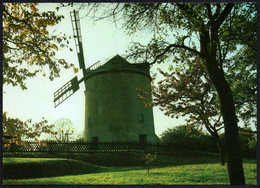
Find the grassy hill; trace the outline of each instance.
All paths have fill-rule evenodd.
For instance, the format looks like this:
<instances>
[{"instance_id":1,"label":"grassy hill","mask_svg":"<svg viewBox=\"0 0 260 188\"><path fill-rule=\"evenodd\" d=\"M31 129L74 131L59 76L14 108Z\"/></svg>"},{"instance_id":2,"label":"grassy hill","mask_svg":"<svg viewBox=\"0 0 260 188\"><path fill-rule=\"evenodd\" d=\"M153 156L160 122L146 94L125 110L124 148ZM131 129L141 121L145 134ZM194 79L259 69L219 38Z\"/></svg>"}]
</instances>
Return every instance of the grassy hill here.
<instances>
[{"instance_id":1,"label":"grassy hill","mask_svg":"<svg viewBox=\"0 0 260 188\"><path fill-rule=\"evenodd\" d=\"M77 160L57 158L15 158L12 157L8 158L3 158L3 179L14 179L29 178L48 177L69 175L85 174L109 170L108 168L79 161Z\"/></svg>"},{"instance_id":2,"label":"grassy hill","mask_svg":"<svg viewBox=\"0 0 260 188\"><path fill-rule=\"evenodd\" d=\"M75 160L70 160L58 158L53 159L47 158L3 158L4 163L3 167L3 185L149 185L159 185L157 184L165 185L200 185L205 184L209 185L216 184L229 184L227 168L226 166L221 166L219 163L170 165L152 166L149 175L145 166L127 167L107 167L95 165ZM244 163L244 168L246 183L250 185L255 185L257 178L256 160L246 160ZM188 161L184 159L184 162L188 163Z\"/></svg>"}]
</instances>

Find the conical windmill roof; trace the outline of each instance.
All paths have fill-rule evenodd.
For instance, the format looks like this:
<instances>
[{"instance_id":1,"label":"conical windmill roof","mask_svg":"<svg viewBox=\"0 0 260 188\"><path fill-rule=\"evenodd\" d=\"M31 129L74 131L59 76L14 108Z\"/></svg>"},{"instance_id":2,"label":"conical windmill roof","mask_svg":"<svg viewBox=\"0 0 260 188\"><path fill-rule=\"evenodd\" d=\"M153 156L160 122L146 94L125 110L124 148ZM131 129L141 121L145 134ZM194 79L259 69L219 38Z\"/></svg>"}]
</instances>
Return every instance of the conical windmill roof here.
<instances>
[{"instance_id":1,"label":"conical windmill roof","mask_svg":"<svg viewBox=\"0 0 260 188\"><path fill-rule=\"evenodd\" d=\"M121 68L125 68L129 67L130 69L131 64L125 59L119 55L117 55L115 56L104 64L104 65L98 68L103 69L108 69Z\"/></svg>"},{"instance_id":2,"label":"conical windmill roof","mask_svg":"<svg viewBox=\"0 0 260 188\"><path fill-rule=\"evenodd\" d=\"M104 70L116 70L120 69L132 71L140 71L147 74L151 74L149 72L149 65L144 63L133 64L129 62L125 59L119 55L117 55L108 61L103 65L98 68L99 70L103 69Z\"/></svg>"},{"instance_id":3,"label":"conical windmill roof","mask_svg":"<svg viewBox=\"0 0 260 188\"><path fill-rule=\"evenodd\" d=\"M118 71L126 71L137 72L143 74L147 74L145 75L150 76L149 67L149 65L145 63L133 64L130 63L125 59L119 55L117 55L115 56L109 60L104 64L94 69L89 69L91 68L86 69L87 73L87 77L94 76L92 75L98 74L103 72Z\"/></svg>"}]
</instances>

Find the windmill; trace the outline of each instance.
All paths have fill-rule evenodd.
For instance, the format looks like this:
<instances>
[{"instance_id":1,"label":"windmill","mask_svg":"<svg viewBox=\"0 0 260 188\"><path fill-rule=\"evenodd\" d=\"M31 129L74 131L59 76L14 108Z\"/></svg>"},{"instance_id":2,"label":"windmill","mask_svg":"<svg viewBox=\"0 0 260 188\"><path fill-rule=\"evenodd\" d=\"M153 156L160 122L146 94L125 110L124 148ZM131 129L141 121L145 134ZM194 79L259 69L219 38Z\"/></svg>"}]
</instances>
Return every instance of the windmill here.
<instances>
[{"instance_id":1,"label":"windmill","mask_svg":"<svg viewBox=\"0 0 260 188\"><path fill-rule=\"evenodd\" d=\"M140 141L141 143L146 142L157 142L158 138L155 134L152 107L146 107L137 95L139 94L136 88L148 89L151 78L149 70L149 66L147 63L137 64L133 64L118 55L115 56L104 64L97 62L86 69L84 59L82 43L82 38L80 28L79 13L75 10L70 13L71 17L73 31L80 68L83 72L83 78L80 79L76 76L64 85L54 93L54 106L56 107L77 91L81 82L84 82L85 88L85 117L84 140L96 142L103 141Z\"/></svg>"},{"instance_id":2,"label":"windmill","mask_svg":"<svg viewBox=\"0 0 260 188\"><path fill-rule=\"evenodd\" d=\"M55 108L64 101L77 91L79 88L79 84L84 81L86 87L85 79L86 75L86 71L84 57L82 42L82 37L81 33L80 24L79 12L74 10L73 12L70 12L71 19L73 31L73 35L75 40L76 48L80 69L82 69L83 73L83 79L82 77L79 81L78 78L77 76L76 76L69 81L54 93L54 106Z\"/></svg>"}]
</instances>

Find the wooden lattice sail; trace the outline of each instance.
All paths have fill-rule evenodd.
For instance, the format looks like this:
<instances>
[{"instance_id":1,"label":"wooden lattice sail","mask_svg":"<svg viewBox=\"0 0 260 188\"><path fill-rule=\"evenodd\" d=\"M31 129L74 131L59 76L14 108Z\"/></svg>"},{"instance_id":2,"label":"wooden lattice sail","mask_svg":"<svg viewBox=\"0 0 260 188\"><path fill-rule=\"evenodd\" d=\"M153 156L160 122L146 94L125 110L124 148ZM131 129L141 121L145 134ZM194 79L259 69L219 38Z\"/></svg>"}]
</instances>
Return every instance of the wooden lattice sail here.
<instances>
[{"instance_id":1,"label":"wooden lattice sail","mask_svg":"<svg viewBox=\"0 0 260 188\"><path fill-rule=\"evenodd\" d=\"M54 101L54 107L56 107L60 104L67 99L79 89L79 86L80 82L84 81L84 80L86 76L86 71L84 57L82 42L82 38L80 26L79 12L74 10L73 12L70 12L71 20L72 24L73 34L75 41L79 64L80 69L82 69L83 73L83 77L79 82L77 76L76 76L72 79L69 81L54 93L54 98L53 103Z\"/></svg>"}]
</instances>

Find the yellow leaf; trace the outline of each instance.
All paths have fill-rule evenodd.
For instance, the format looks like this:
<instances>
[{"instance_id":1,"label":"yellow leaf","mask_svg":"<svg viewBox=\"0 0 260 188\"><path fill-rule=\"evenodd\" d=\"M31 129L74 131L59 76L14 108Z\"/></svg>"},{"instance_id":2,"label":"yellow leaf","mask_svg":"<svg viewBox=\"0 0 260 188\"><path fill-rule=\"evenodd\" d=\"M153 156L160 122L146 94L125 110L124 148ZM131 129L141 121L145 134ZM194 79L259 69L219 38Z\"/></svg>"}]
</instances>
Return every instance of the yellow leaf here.
<instances>
[{"instance_id":1,"label":"yellow leaf","mask_svg":"<svg viewBox=\"0 0 260 188\"><path fill-rule=\"evenodd\" d=\"M73 70L75 74L76 73L78 72L78 68L74 68Z\"/></svg>"},{"instance_id":2,"label":"yellow leaf","mask_svg":"<svg viewBox=\"0 0 260 188\"><path fill-rule=\"evenodd\" d=\"M55 44L51 44L50 47L56 49L54 50L58 50L58 48Z\"/></svg>"}]
</instances>

